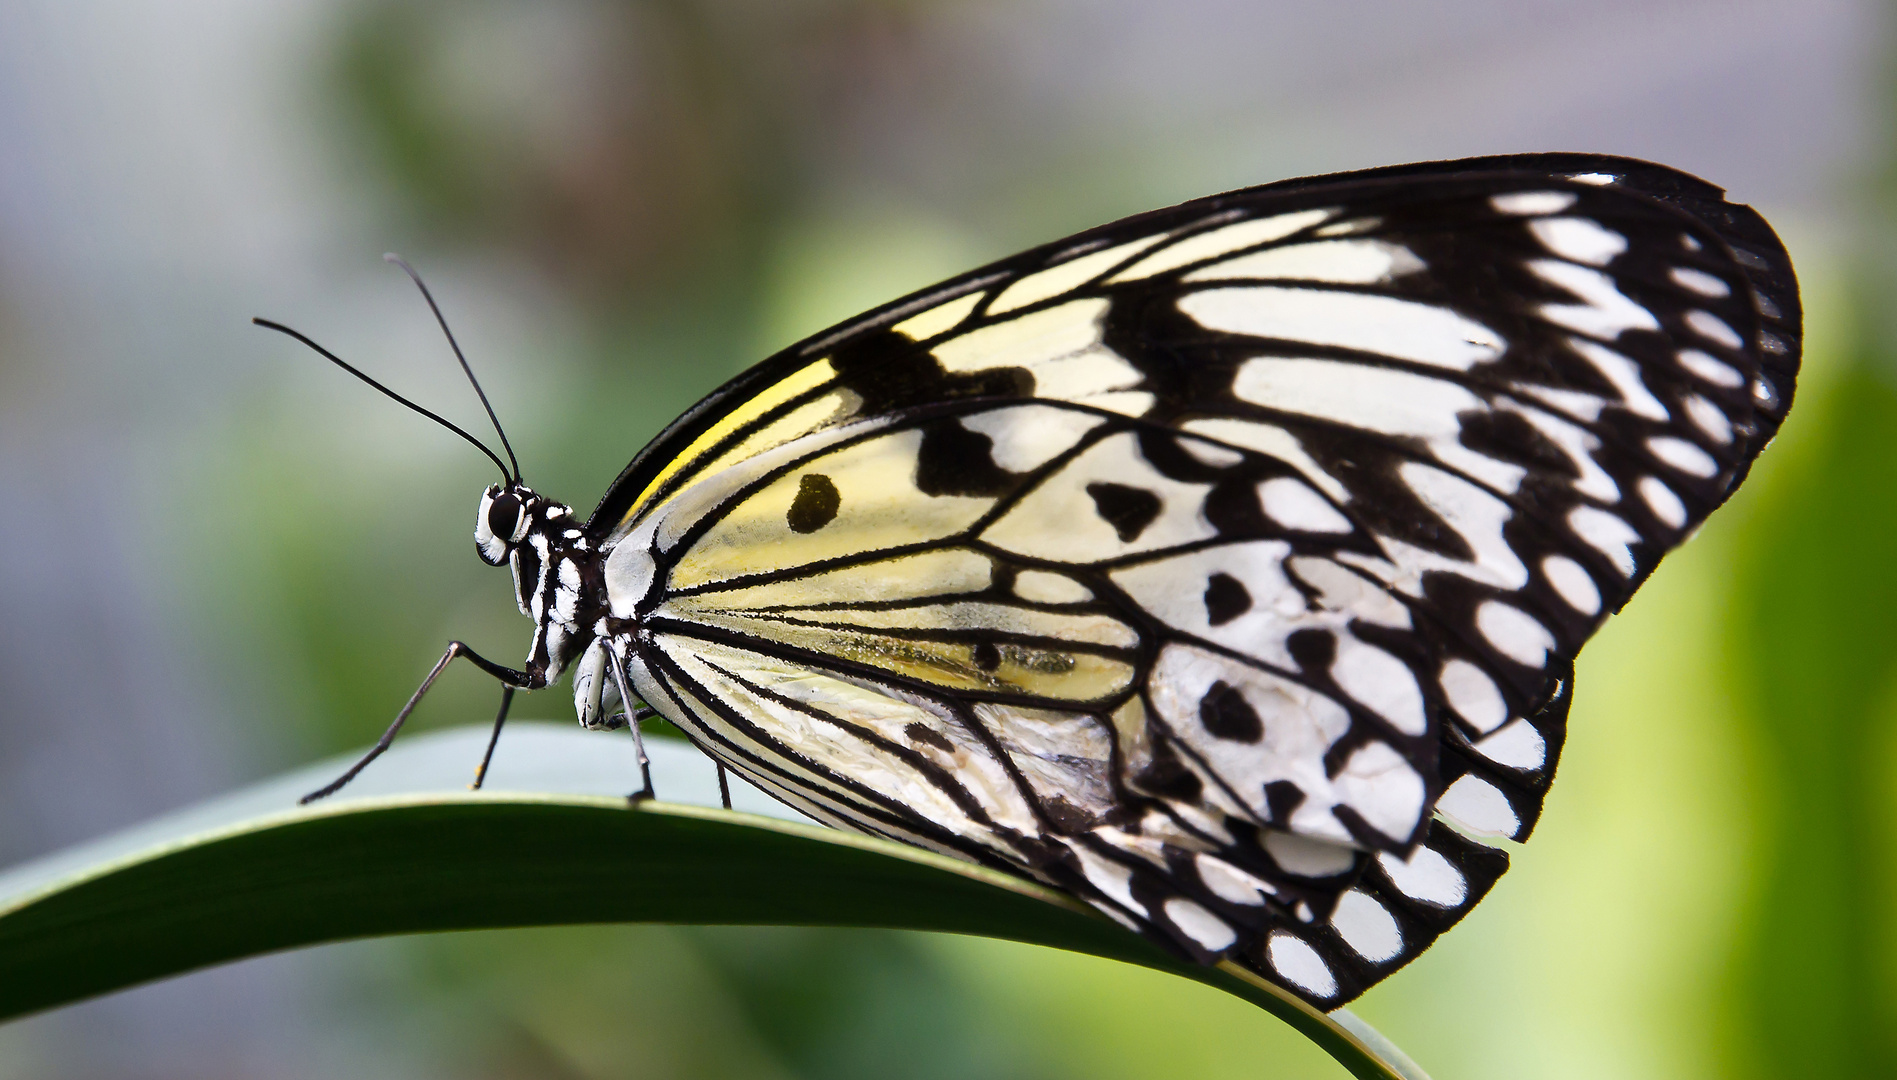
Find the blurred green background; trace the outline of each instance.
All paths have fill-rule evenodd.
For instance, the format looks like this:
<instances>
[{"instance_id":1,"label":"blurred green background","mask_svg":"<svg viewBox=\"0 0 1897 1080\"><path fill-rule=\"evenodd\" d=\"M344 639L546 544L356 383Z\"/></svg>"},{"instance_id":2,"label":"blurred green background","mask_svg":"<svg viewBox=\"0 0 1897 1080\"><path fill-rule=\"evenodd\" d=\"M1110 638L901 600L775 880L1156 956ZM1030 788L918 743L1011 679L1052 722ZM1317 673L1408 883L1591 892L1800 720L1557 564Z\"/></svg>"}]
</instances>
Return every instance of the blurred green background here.
<instances>
[{"instance_id":1,"label":"blurred green background","mask_svg":"<svg viewBox=\"0 0 1897 1080\"><path fill-rule=\"evenodd\" d=\"M120 2L0 5L0 820L0 863L11 863L374 737L451 635L504 658L528 640L505 579L473 558L469 520L490 468L464 446L245 322L255 313L288 321L409 394L478 430L476 408L418 298L376 255L399 249L431 278L539 489L585 508L666 420L753 360L868 306L1018 248L1155 205L1286 176L1466 154L1557 148L1630 153L1696 171L1759 207L1784 233L1806 286L1809 350L1797 408L1741 495L1662 570L1582 657L1571 739L1540 830L1488 901L1422 959L1366 996L1357 1009L1439 1078L1897 1076L1897 305L1891 227L1888 13L1868 2L1350 5L876 0L305 0ZM1268 1016L1212 990L1102 961L1003 943L892 933L633 926L447 936L338 946L202 973L0 1028L0 1078L1335 1077L1342 1072ZM491 716L492 683L461 668L427 699L418 727ZM556 692L524 700L517 715L567 718Z\"/></svg>"}]
</instances>

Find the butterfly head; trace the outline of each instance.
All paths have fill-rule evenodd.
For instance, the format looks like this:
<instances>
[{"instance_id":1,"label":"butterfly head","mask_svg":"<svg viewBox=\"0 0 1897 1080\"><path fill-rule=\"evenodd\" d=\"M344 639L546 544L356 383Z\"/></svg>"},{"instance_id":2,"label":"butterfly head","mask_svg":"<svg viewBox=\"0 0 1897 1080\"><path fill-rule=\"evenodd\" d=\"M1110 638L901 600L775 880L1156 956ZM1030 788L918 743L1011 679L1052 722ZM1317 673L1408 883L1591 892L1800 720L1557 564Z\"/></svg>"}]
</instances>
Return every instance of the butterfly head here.
<instances>
[{"instance_id":1,"label":"butterfly head","mask_svg":"<svg viewBox=\"0 0 1897 1080\"><path fill-rule=\"evenodd\" d=\"M479 555L488 565L499 566L507 563L513 550L527 537L536 522L542 520L548 502L517 480L504 484L490 485L483 493L478 511L474 534Z\"/></svg>"}]
</instances>

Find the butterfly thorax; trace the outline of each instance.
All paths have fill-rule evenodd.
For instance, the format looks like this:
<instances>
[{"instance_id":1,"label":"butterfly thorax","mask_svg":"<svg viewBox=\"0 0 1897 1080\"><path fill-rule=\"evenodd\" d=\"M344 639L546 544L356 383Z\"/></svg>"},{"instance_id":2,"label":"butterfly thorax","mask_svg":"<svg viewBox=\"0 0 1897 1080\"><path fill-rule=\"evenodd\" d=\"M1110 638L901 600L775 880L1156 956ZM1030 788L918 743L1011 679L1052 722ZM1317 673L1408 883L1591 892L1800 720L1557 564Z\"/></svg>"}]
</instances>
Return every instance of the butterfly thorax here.
<instances>
[{"instance_id":1,"label":"butterfly thorax","mask_svg":"<svg viewBox=\"0 0 1897 1080\"><path fill-rule=\"evenodd\" d=\"M489 565L509 564L514 578L517 606L534 624L534 636L523 668L538 688L553 682L593 639L595 625L603 613L602 554L566 505L551 502L518 482L491 486L483 493L475 531L478 554Z\"/></svg>"}]
</instances>

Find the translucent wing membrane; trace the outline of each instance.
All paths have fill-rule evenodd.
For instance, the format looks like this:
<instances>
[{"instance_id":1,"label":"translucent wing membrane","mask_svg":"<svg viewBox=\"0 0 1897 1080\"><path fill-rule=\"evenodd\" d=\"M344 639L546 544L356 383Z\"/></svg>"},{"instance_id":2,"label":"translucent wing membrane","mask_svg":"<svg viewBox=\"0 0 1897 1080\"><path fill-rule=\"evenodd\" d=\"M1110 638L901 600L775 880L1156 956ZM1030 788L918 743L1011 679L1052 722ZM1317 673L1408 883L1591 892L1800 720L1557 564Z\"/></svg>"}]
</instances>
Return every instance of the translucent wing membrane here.
<instances>
[{"instance_id":1,"label":"translucent wing membrane","mask_svg":"<svg viewBox=\"0 0 1897 1080\"><path fill-rule=\"evenodd\" d=\"M1602 620L1731 492L1789 407L1799 354L1797 293L1785 253L1762 220L1693 177L1624 159L1558 155L1415 166L1251 189L1132 218L989 267L785 351L710 397L639 455L588 526L608 547L609 630L642 695L714 756L815 818L1029 873L1080 894L1111 916L1200 961L1231 957L1329 1009L1408 961L1480 899L1507 863L1484 839L1525 840L1536 820L1564 735L1574 655Z\"/></svg>"}]
</instances>

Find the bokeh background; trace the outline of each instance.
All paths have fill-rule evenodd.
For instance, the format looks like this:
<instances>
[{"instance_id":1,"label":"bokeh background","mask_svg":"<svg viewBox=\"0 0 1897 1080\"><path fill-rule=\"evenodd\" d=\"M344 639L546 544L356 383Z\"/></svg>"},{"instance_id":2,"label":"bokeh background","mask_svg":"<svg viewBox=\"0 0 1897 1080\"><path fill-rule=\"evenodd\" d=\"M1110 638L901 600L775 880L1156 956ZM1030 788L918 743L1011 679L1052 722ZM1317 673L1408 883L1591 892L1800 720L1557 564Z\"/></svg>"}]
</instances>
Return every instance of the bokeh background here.
<instances>
[{"instance_id":1,"label":"bokeh background","mask_svg":"<svg viewBox=\"0 0 1897 1080\"><path fill-rule=\"evenodd\" d=\"M257 313L289 321L399 388L479 430L477 410L417 296L378 256L399 249L430 275L539 488L585 508L668 418L751 361L861 309L1017 248L1146 208L1286 176L1479 153L1567 148L1641 155L1701 173L1762 210L1784 233L1804 280L1810 335L1798 406L1748 486L1583 654L1570 742L1540 830L1494 893L1459 929L1357 1007L1439 1078L1897 1076L1897 284L1886 12L1866 0L1609 0L1572 4L836 0L120 0L0 3L0 865L27 858L373 738L450 635L500 657L520 652L529 630L467 539L485 460L246 320ZM330 947L212 970L0 1028L0 1078L716 1078L1339 1077L1342 1071L1268 1016L1206 988L1093 959L997 942L908 934L755 928L612 927L443 936ZM462 667L426 701L419 727L486 719L492 684ZM521 716L567 717L558 693L526 700Z\"/></svg>"}]
</instances>

